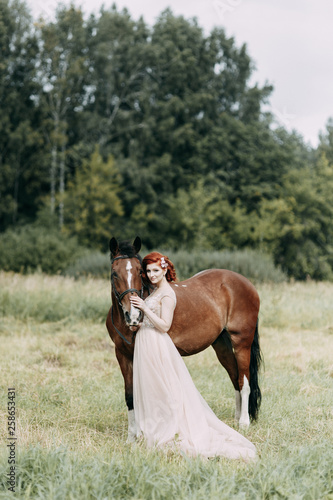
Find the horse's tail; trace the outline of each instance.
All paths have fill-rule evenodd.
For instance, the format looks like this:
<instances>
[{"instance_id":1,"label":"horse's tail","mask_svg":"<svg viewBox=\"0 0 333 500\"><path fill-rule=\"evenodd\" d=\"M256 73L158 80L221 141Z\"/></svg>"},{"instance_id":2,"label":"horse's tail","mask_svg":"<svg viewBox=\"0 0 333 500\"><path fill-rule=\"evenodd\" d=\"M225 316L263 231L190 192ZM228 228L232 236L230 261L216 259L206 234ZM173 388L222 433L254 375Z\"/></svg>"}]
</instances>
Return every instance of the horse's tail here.
<instances>
[{"instance_id":1,"label":"horse's tail","mask_svg":"<svg viewBox=\"0 0 333 500\"><path fill-rule=\"evenodd\" d=\"M261 404L261 391L259 386L259 382L258 378L260 366L262 361L262 356L259 342L258 319L257 322L254 337L251 348L250 367L250 385L249 408L249 415L251 420L256 420L258 416L258 412Z\"/></svg>"}]
</instances>

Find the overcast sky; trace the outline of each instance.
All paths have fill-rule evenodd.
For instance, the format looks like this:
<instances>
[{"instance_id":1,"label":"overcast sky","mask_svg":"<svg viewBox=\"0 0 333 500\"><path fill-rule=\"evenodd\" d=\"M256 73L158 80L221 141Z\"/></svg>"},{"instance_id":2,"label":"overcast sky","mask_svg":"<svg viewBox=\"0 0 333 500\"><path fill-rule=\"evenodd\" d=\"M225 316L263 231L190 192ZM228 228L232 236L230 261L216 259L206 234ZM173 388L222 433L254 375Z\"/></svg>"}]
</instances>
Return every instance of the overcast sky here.
<instances>
[{"instance_id":1,"label":"overcast sky","mask_svg":"<svg viewBox=\"0 0 333 500\"><path fill-rule=\"evenodd\" d=\"M275 86L270 101L270 108L281 124L289 130L295 129L313 146L317 145L319 132L324 131L328 118L333 116L333 0L116 0L116 4L119 10L126 6L134 19L138 19L141 15L148 24L152 25L158 16L165 8L170 7L175 15L182 15L187 19L196 17L200 26L208 33L215 26L223 27L228 36L234 36L238 47L246 43L250 55L256 66L251 82L262 85L267 81ZM46 19L52 19L58 0L26 0L35 18L42 14ZM86 16L92 12L97 13L102 5L106 8L110 8L114 0L74 0L74 4L81 7ZM63 0L64 5L71 4L70 0Z\"/></svg>"}]
</instances>

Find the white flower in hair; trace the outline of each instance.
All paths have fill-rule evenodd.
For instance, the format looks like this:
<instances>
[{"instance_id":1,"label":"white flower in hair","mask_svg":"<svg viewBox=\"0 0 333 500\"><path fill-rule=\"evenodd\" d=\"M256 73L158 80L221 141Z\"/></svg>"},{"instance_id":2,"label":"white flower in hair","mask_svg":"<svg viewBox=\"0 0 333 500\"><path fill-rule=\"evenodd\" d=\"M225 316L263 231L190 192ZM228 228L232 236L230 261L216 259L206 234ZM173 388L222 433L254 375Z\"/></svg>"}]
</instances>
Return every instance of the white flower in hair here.
<instances>
[{"instance_id":1,"label":"white flower in hair","mask_svg":"<svg viewBox=\"0 0 333 500\"><path fill-rule=\"evenodd\" d=\"M161 257L161 267L163 268L167 268L168 266L168 264L166 262L164 257Z\"/></svg>"}]
</instances>

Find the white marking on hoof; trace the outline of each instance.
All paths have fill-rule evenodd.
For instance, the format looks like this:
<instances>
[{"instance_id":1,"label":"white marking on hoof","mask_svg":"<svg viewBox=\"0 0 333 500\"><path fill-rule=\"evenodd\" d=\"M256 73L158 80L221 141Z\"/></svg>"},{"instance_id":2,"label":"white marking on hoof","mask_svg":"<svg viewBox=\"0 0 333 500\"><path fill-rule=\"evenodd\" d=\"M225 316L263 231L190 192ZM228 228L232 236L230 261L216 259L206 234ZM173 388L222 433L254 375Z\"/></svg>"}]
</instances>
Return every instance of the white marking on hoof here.
<instances>
[{"instance_id":1,"label":"white marking on hoof","mask_svg":"<svg viewBox=\"0 0 333 500\"><path fill-rule=\"evenodd\" d=\"M137 433L136 428L135 415L134 410L129 410L128 413L128 432L127 443L134 443L136 439L136 435Z\"/></svg>"},{"instance_id":2,"label":"white marking on hoof","mask_svg":"<svg viewBox=\"0 0 333 500\"><path fill-rule=\"evenodd\" d=\"M245 421L239 420L239 428L244 429L244 430L249 428L250 424L250 422L249 418Z\"/></svg>"},{"instance_id":3,"label":"white marking on hoof","mask_svg":"<svg viewBox=\"0 0 333 500\"><path fill-rule=\"evenodd\" d=\"M244 429L249 427L250 423L250 421L248 409L249 402L250 388L248 380L246 376L244 374L244 382L243 387L240 393L241 397L241 412L239 422L239 426Z\"/></svg>"},{"instance_id":4,"label":"white marking on hoof","mask_svg":"<svg viewBox=\"0 0 333 500\"><path fill-rule=\"evenodd\" d=\"M182 285L182 287L187 287L187 285Z\"/></svg>"}]
</instances>

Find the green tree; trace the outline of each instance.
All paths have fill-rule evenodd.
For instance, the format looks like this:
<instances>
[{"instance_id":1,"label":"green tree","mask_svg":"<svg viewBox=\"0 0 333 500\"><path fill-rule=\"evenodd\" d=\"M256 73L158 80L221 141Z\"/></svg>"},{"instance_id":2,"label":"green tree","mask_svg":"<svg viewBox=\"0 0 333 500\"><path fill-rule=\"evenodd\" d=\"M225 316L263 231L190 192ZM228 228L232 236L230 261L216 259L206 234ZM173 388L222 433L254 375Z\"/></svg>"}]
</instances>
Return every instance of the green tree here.
<instances>
[{"instance_id":1,"label":"green tree","mask_svg":"<svg viewBox=\"0 0 333 500\"><path fill-rule=\"evenodd\" d=\"M119 174L116 168L113 158L110 156L105 163L99 152L99 148L97 147L89 160L84 160L81 168L76 170L74 180L68 183L68 188L65 194L65 229L72 234L77 236L82 244L88 247L94 247L103 250L107 250L110 234L115 233L119 227L119 218L123 215L123 210L119 195L120 190L119 183Z\"/></svg>"},{"instance_id":2,"label":"green tree","mask_svg":"<svg viewBox=\"0 0 333 500\"><path fill-rule=\"evenodd\" d=\"M17 0L12 0L8 2L0 1L0 109L1 113L0 128L0 231L11 225L15 225L20 218L32 219L36 212L36 203L45 184L45 173L42 155L38 154L42 145L42 140L38 126L38 110L36 104L39 88L36 81L38 46L31 18L24 3Z\"/></svg>"},{"instance_id":3,"label":"green tree","mask_svg":"<svg viewBox=\"0 0 333 500\"><path fill-rule=\"evenodd\" d=\"M122 196L128 220L137 204L143 201L154 215L149 222L151 242L159 240L160 226L165 224L165 198L179 190L187 191L204 176L205 184L218 185L223 197L233 205L238 199L247 211L251 213L261 197L274 195L274 183L278 183L289 159L281 146L281 139L273 135L267 122L262 121L261 106L271 91L271 87L266 86L262 89L247 86L253 67L245 47L237 48L234 39L227 38L223 30L214 30L207 38L195 21L173 16L169 9L161 14L153 28L145 62L147 75L138 98L137 109L142 111L142 127L129 132L128 140L121 151L122 156L131 162L119 160L119 166L125 187Z\"/></svg>"},{"instance_id":4,"label":"green tree","mask_svg":"<svg viewBox=\"0 0 333 500\"><path fill-rule=\"evenodd\" d=\"M143 114L140 105L147 75L146 66L149 30L143 20L136 21L132 20L127 10L118 13L115 5L109 10L102 9L98 18L91 16L87 24L88 35L87 46L87 57L89 64L90 81L85 106L85 111L80 129L84 137L91 143L99 143L104 154L112 153L128 155L131 142L142 125Z\"/></svg>"},{"instance_id":5,"label":"green tree","mask_svg":"<svg viewBox=\"0 0 333 500\"><path fill-rule=\"evenodd\" d=\"M314 167L305 167L301 169L293 169L284 177L283 198L263 201L260 208L260 222L257 228L258 238L266 250L273 254L276 264L280 264L283 270L298 279L304 279L308 277L318 280L333 279L333 209L331 201L331 194L333 187L333 166L328 163L327 158L323 155Z\"/></svg>"},{"instance_id":6,"label":"green tree","mask_svg":"<svg viewBox=\"0 0 333 500\"><path fill-rule=\"evenodd\" d=\"M205 181L202 177L197 183L192 185L187 190L180 188L175 195L171 195L165 199L165 217L159 224L160 236L161 240L160 245L166 245L170 248L176 249L185 248L214 250L242 248L248 246L253 246L255 243L253 235L257 218L256 214L247 214L238 202L234 207L230 205L217 186L213 188L205 185Z\"/></svg>"},{"instance_id":7,"label":"green tree","mask_svg":"<svg viewBox=\"0 0 333 500\"><path fill-rule=\"evenodd\" d=\"M55 21L32 23L24 5L18 0L0 1L0 104L2 115L0 126L0 231L36 218L41 202L46 200L68 232L79 235L81 243L105 248L111 232L119 231L119 236L133 238L133 231L140 231L146 247L166 246L214 249L251 247L268 249L288 273L302 279L308 275L319 279L330 276L332 265L332 213L329 200L332 188L331 171L333 160L333 123L329 120L317 151L310 150L298 135L273 126L274 117L262 110L272 91L272 86L249 85L253 64L245 46L239 46L219 28L206 35L196 21L173 15L169 9L163 11L151 29L142 19L134 21L126 9L119 12L115 6L85 20L82 11L74 6L57 8ZM49 214L47 219L51 226L55 218Z\"/></svg>"},{"instance_id":8,"label":"green tree","mask_svg":"<svg viewBox=\"0 0 333 500\"><path fill-rule=\"evenodd\" d=\"M87 75L89 74L86 53L86 37L87 33L81 10L71 6L69 8L59 7L56 14L55 22L46 23L41 19L39 25L40 30L39 75L40 84L43 90L41 94L40 105L44 116L43 129L49 151L50 207L51 213L55 212L56 193L58 192L59 227L63 226L64 198L68 149L77 139L76 130L79 119L78 116L82 111L86 96Z\"/></svg>"},{"instance_id":9,"label":"green tree","mask_svg":"<svg viewBox=\"0 0 333 500\"><path fill-rule=\"evenodd\" d=\"M330 117L326 125L326 130L324 133L320 133L319 136L319 145L317 151L318 156L325 154L326 157L328 161L332 166L333 162L333 117Z\"/></svg>"}]
</instances>

